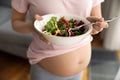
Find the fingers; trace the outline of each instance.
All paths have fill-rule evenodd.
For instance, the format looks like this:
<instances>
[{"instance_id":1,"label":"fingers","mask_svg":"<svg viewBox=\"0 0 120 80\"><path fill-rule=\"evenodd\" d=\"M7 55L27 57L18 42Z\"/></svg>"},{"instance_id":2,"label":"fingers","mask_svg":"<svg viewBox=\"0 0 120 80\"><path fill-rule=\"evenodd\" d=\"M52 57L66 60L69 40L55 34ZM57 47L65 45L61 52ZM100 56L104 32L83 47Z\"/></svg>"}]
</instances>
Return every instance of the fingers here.
<instances>
[{"instance_id":1,"label":"fingers","mask_svg":"<svg viewBox=\"0 0 120 80\"><path fill-rule=\"evenodd\" d=\"M102 18L100 18L96 16L89 16L91 17L87 17L87 20L91 22L95 22L100 21L100 22L105 20Z\"/></svg>"},{"instance_id":2,"label":"fingers","mask_svg":"<svg viewBox=\"0 0 120 80\"><path fill-rule=\"evenodd\" d=\"M39 33L39 36L40 40L41 40L47 43L47 44L51 44L50 43L47 39L44 38L42 34Z\"/></svg>"},{"instance_id":3,"label":"fingers","mask_svg":"<svg viewBox=\"0 0 120 80\"><path fill-rule=\"evenodd\" d=\"M94 28L99 31L101 28L108 28L108 23L104 22L95 22L97 23L93 25L93 29Z\"/></svg>"},{"instance_id":4,"label":"fingers","mask_svg":"<svg viewBox=\"0 0 120 80\"><path fill-rule=\"evenodd\" d=\"M103 30L104 28L108 28L108 23L104 22L95 22L97 23L93 25L92 35L93 34L97 34Z\"/></svg>"},{"instance_id":5,"label":"fingers","mask_svg":"<svg viewBox=\"0 0 120 80\"><path fill-rule=\"evenodd\" d=\"M103 30L104 28L108 28L108 22L107 24L104 20L104 18L100 18L96 16L89 16L91 17L87 17L87 21L88 20L92 23L96 23L93 25L93 29L91 34L97 34Z\"/></svg>"},{"instance_id":6,"label":"fingers","mask_svg":"<svg viewBox=\"0 0 120 80\"><path fill-rule=\"evenodd\" d=\"M91 33L93 35L100 33L98 32L100 31L98 31L94 29L93 29Z\"/></svg>"},{"instance_id":7,"label":"fingers","mask_svg":"<svg viewBox=\"0 0 120 80\"><path fill-rule=\"evenodd\" d=\"M104 18L99 18L98 21L103 22L104 22Z\"/></svg>"}]
</instances>

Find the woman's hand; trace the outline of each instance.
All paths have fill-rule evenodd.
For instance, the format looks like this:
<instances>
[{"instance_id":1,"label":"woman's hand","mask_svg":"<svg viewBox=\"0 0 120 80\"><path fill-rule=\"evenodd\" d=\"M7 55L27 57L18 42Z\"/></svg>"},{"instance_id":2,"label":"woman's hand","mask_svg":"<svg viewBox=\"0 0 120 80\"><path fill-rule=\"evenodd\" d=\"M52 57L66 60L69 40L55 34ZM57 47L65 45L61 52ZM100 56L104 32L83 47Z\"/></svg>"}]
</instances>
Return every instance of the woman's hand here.
<instances>
[{"instance_id":1,"label":"woman's hand","mask_svg":"<svg viewBox=\"0 0 120 80\"><path fill-rule=\"evenodd\" d=\"M103 18L101 18L94 16L89 16L91 17L87 17L87 21L88 20L92 23L96 23L94 24L93 25L93 29L91 34L93 35L97 34L103 30L104 28L108 28L108 23L105 22Z\"/></svg>"},{"instance_id":2,"label":"woman's hand","mask_svg":"<svg viewBox=\"0 0 120 80\"><path fill-rule=\"evenodd\" d=\"M40 39L45 42L49 44L48 40L45 39L42 35L43 34L40 34L34 27L34 32L38 34ZM40 15L35 15L35 20L33 21L38 20L40 20L38 21L42 20L42 17Z\"/></svg>"},{"instance_id":3,"label":"woman's hand","mask_svg":"<svg viewBox=\"0 0 120 80\"><path fill-rule=\"evenodd\" d=\"M30 23L34 26L31 26L33 27L32 32L37 33L39 36L40 33L35 29L34 24L35 19L36 20L40 20L38 21L42 20L42 16L41 16L37 14L36 14L34 18L33 19L32 23Z\"/></svg>"}]
</instances>

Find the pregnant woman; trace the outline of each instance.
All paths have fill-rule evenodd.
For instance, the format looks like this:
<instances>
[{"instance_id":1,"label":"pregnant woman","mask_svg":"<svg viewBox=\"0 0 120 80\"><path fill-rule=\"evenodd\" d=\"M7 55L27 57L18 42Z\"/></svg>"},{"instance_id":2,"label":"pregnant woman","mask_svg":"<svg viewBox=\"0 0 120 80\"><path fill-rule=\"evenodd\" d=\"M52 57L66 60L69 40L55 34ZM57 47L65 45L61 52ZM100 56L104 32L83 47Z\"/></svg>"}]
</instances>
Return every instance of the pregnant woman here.
<instances>
[{"instance_id":1,"label":"pregnant woman","mask_svg":"<svg viewBox=\"0 0 120 80\"><path fill-rule=\"evenodd\" d=\"M82 71L86 68L90 61L91 55L91 46L92 36L90 35L88 35L85 39L78 43L70 46L56 46L46 41L42 36L38 35L37 31L34 29L33 22L36 19L41 20L42 18L41 16L52 13L69 14L80 16L87 18L88 20L92 22L96 22L97 23L93 25L93 30L91 34L96 34L103 30L103 28L107 28L109 26L108 25L104 20L101 15L101 5L100 5L103 0L12 0L12 21L13 29L17 32L24 34L31 33L33 34L33 40L28 49L27 54L29 61L31 65L31 80L81 80L82 76ZM26 21L26 15L28 11L31 17L31 21Z\"/></svg>"}]
</instances>

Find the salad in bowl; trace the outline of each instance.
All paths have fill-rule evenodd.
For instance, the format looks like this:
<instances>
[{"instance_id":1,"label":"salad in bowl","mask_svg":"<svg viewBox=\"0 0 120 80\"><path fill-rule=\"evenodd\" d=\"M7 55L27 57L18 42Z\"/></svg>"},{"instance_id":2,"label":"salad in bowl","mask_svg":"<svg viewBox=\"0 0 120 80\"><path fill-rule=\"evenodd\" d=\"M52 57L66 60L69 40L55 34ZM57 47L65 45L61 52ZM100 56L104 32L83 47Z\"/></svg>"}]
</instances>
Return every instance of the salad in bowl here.
<instances>
[{"instance_id":1,"label":"salad in bowl","mask_svg":"<svg viewBox=\"0 0 120 80\"><path fill-rule=\"evenodd\" d=\"M57 17L56 16L52 16L50 20L49 20L45 26L45 29L42 31L46 33L46 34L58 36L66 37L70 36L68 37L75 36L79 35L84 34L86 29L85 30L85 26L82 26L81 28L74 30L71 29L79 26L85 24L82 20L77 20L72 18L69 20L66 19L65 16L61 17L57 22Z\"/></svg>"},{"instance_id":2,"label":"salad in bowl","mask_svg":"<svg viewBox=\"0 0 120 80\"><path fill-rule=\"evenodd\" d=\"M65 14L50 14L42 16L43 18L44 19L40 21L36 20L34 23L35 28L40 32L41 35L42 33L43 37L44 37L53 44L55 45L64 46L68 45L72 45L78 42L79 42L89 35L90 35L91 31L92 31L92 27L91 25L85 26L79 27L81 28L77 28L73 30L71 29L77 27L78 27L84 24L89 24L90 22L85 18L81 18L83 17L73 15Z\"/></svg>"}]
</instances>

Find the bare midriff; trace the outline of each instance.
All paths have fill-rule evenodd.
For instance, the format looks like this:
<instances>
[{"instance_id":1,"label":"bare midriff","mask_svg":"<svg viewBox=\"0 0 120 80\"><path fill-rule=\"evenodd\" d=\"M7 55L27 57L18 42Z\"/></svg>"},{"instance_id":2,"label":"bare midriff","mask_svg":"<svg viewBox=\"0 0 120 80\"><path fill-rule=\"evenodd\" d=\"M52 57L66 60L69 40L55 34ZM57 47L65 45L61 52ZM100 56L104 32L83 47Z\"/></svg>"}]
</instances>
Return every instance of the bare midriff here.
<instances>
[{"instance_id":1,"label":"bare midriff","mask_svg":"<svg viewBox=\"0 0 120 80\"><path fill-rule=\"evenodd\" d=\"M61 76L65 77L74 75L79 73L84 70L84 67L85 69L88 65L90 61L91 55L91 44L88 44L74 51L72 51L68 53L63 54L58 56L47 58L44 59L39 62L38 65L39 65L46 70L52 73L53 74L60 76Z\"/></svg>"}]
</instances>

